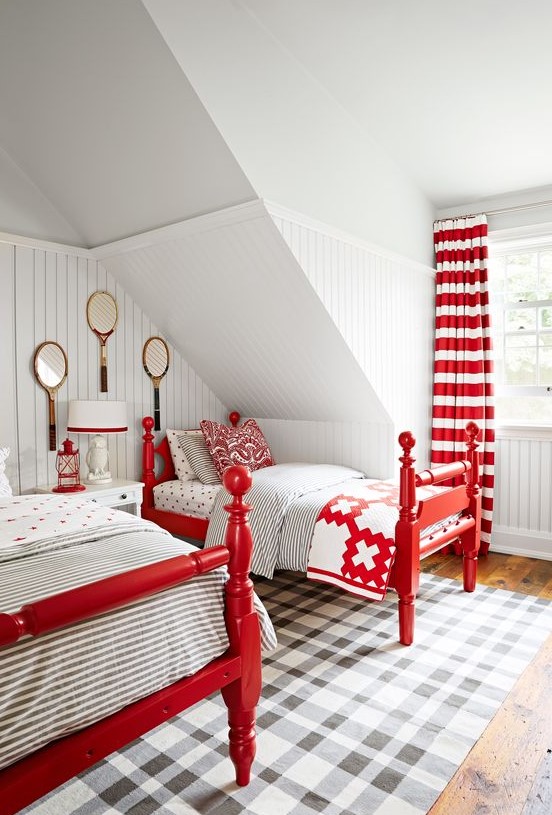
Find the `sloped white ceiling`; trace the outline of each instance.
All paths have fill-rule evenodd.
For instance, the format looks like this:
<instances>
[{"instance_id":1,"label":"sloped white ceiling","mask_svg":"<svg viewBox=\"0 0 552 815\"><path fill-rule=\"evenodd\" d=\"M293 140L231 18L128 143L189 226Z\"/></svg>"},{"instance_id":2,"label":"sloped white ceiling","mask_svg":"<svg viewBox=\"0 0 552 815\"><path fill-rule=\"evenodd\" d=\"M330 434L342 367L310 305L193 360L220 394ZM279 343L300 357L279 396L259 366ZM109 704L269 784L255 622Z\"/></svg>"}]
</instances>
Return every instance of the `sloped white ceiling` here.
<instances>
[{"instance_id":1,"label":"sloped white ceiling","mask_svg":"<svg viewBox=\"0 0 552 815\"><path fill-rule=\"evenodd\" d=\"M94 254L159 325L223 403L237 409L244 415L262 418L390 424L390 419L340 333L260 201L134 239L99 248Z\"/></svg>"},{"instance_id":2,"label":"sloped white ceiling","mask_svg":"<svg viewBox=\"0 0 552 815\"><path fill-rule=\"evenodd\" d=\"M259 195L429 265L433 256L432 235L433 205L386 148L373 139L369 127L362 127L290 51L280 44L269 29L250 14L245 3L235 0L143 0L156 25ZM313 3L311 25L301 33L308 40L317 29L317 3ZM274 0L273 9L285 19L290 5ZM335 1L331 7L338 17L349 4ZM336 62L342 46L336 39L330 48Z\"/></svg>"},{"instance_id":3,"label":"sloped white ceiling","mask_svg":"<svg viewBox=\"0 0 552 815\"><path fill-rule=\"evenodd\" d=\"M0 145L8 156L0 167L0 179L9 191L9 201L0 195L0 229L90 247L257 197L254 191L139 0L2 0L0 9Z\"/></svg>"}]
</instances>

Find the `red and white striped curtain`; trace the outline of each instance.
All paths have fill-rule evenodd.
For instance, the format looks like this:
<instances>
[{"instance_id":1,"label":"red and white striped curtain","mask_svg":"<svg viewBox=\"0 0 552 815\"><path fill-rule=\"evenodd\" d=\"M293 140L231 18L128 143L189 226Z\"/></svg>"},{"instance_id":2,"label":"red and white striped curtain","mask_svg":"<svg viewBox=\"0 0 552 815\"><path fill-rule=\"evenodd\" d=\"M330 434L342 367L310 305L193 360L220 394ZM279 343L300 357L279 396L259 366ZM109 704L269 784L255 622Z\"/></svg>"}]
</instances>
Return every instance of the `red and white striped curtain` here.
<instances>
[{"instance_id":1,"label":"red and white striped curtain","mask_svg":"<svg viewBox=\"0 0 552 815\"><path fill-rule=\"evenodd\" d=\"M486 554L490 543L492 520L494 474L494 417L492 344L490 329L487 260L487 221L485 215L434 222L434 241L437 267L436 284L436 330L432 438L432 466L457 460L465 450L465 425L471 419L480 426L480 446L482 503L481 553Z\"/></svg>"}]
</instances>

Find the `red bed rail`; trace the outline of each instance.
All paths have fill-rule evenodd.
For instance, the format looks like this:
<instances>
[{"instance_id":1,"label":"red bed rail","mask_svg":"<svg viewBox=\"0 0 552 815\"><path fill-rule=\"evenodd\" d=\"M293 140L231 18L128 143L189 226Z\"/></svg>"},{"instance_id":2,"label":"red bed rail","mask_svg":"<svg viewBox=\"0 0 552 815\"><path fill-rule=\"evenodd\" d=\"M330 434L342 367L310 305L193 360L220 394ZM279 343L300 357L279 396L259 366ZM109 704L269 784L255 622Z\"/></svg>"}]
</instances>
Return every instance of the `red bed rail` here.
<instances>
[{"instance_id":1,"label":"red bed rail","mask_svg":"<svg viewBox=\"0 0 552 815\"><path fill-rule=\"evenodd\" d=\"M39 600L23 606L17 613L0 613L0 646L11 644L26 635L37 636L102 614L185 582L197 575L205 573L228 563L231 554L225 546L218 546L209 550L177 556L163 561L144 566Z\"/></svg>"},{"instance_id":2,"label":"red bed rail","mask_svg":"<svg viewBox=\"0 0 552 815\"><path fill-rule=\"evenodd\" d=\"M179 556L102 580L25 605L18 613L2 615L1 642L9 645L25 634L36 635L98 614L168 588L224 563L228 564L229 577L225 585L225 619L230 644L228 651L195 674L134 703L82 730L58 740L0 771L1 815L13 815L86 768L220 688L228 709L230 757L235 766L237 783L242 786L249 782L251 765L255 755L255 713L261 687L260 625L254 605L253 584L249 577L252 543L247 516L250 508L243 500L243 494L251 487L251 475L246 467L236 466L228 469L224 476L224 485L234 498L226 508L229 513L224 545L202 552ZM94 599L94 591L99 588L99 594Z\"/></svg>"}]
</instances>

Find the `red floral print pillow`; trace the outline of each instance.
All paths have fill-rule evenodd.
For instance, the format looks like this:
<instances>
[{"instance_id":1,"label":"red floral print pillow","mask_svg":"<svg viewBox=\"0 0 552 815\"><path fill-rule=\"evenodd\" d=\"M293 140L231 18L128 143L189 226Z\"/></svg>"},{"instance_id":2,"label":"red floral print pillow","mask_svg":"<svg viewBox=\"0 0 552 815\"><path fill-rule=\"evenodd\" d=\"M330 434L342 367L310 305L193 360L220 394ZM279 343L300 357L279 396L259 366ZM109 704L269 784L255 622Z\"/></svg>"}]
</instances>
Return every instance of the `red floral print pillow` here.
<instances>
[{"instance_id":1,"label":"red floral print pillow","mask_svg":"<svg viewBox=\"0 0 552 815\"><path fill-rule=\"evenodd\" d=\"M204 420L200 422L200 427L205 439L206 444L221 479L225 470L230 466L239 464L248 466L252 471L273 465L274 461L264 435L254 419L249 419L239 427L229 427L214 421Z\"/></svg>"}]
</instances>

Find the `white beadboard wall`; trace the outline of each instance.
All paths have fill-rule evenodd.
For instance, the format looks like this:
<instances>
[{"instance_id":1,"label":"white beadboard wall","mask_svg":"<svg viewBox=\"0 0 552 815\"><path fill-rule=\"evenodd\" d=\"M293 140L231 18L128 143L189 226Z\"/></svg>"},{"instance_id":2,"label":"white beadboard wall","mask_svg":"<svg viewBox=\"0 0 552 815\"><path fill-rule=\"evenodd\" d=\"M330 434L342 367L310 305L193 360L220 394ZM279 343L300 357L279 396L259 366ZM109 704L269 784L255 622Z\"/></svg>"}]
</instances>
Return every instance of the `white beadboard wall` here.
<instances>
[{"instance_id":1,"label":"white beadboard wall","mask_svg":"<svg viewBox=\"0 0 552 815\"><path fill-rule=\"evenodd\" d=\"M92 250L95 256L134 296L169 333L177 345L224 403L264 423L277 460L297 460L297 456L312 462L337 461L348 466L352 461L375 477L388 477L393 467L394 448L388 428L392 425L379 397L260 200L202 216ZM355 433L362 443L354 444Z\"/></svg>"},{"instance_id":2,"label":"white beadboard wall","mask_svg":"<svg viewBox=\"0 0 552 815\"><path fill-rule=\"evenodd\" d=\"M345 465L361 470L371 477L388 477L390 473L389 452L393 447L393 432L391 424L373 424L346 422L312 422L262 419L256 420L263 431L275 460L279 463L296 461Z\"/></svg>"},{"instance_id":3,"label":"white beadboard wall","mask_svg":"<svg viewBox=\"0 0 552 815\"><path fill-rule=\"evenodd\" d=\"M154 411L152 383L142 368L142 349L146 338L160 333L148 316L90 253L84 250L4 235L0 237L0 277L3 287L0 309L3 383L8 390L8 398L3 400L0 445L12 448L6 472L15 492L30 492L37 484L56 483L55 452L48 452L48 410L46 392L34 381L33 358L36 346L44 340L58 340L68 355L68 378L58 393L56 411L58 447L66 434L67 404L70 399L114 399L127 401L129 433L110 437L111 470L114 476L137 480L141 471L141 417ZM206 416L224 422L228 411L170 343L170 368L160 387L162 428L195 426ZM95 290L110 290L118 304L120 322L108 342L108 394L99 393L99 342L88 326L85 312L88 296ZM87 448L88 436L71 437L78 443L83 461Z\"/></svg>"},{"instance_id":4,"label":"white beadboard wall","mask_svg":"<svg viewBox=\"0 0 552 815\"><path fill-rule=\"evenodd\" d=\"M498 428L495 452L495 483L492 543L493 550L508 553L521 553L527 556L552 560L552 431L535 431L530 429L504 430Z\"/></svg>"},{"instance_id":5,"label":"white beadboard wall","mask_svg":"<svg viewBox=\"0 0 552 815\"><path fill-rule=\"evenodd\" d=\"M397 438L399 431L411 429L417 440L415 452L419 467L426 466L429 458L434 330L435 273L433 269L385 251L272 203L265 202L268 211L340 331L393 422L393 449L398 452Z\"/></svg>"}]
</instances>

